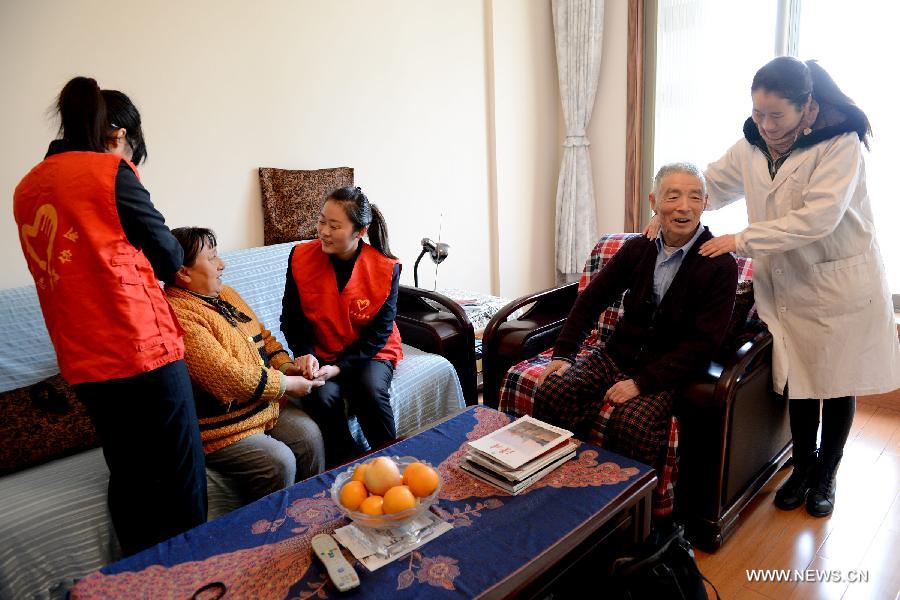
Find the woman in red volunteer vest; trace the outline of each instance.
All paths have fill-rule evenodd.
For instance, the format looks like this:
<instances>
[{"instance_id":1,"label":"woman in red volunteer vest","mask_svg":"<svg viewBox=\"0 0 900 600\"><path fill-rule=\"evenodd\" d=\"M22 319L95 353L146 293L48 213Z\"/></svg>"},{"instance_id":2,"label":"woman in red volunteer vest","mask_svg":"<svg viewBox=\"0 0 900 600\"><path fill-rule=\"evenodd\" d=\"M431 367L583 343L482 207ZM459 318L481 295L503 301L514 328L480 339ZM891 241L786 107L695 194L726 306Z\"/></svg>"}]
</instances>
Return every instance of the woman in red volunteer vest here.
<instances>
[{"instance_id":1,"label":"woman in red volunteer vest","mask_svg":"<svg viewBox=\"0 0 900 600\"><path fill-rule=\"evenodd\" d=\"M386 225L380 212L359 188L345 187L332 192L324 204L317 224L318 242L299 243L290 254L281 319L281 328L303 376L326 380L325 384L303 399L303 407L318 424L323 434L328 465L335 465L351 459L363 451L351 436L344 408L344 397L349 400L370 446L374 448L385 444L397 437L389 391L394 368L403 355L400 336L395 324L400 268L398 260L390 253ZM371 244L361 240L367 233Z\"/></svg>"},{"instance_id":2,"label":"woman in red volunteer vest","mask_svg":"<svg viewBox=\"0 0 900 600\"><path fill-rule=\"evenodd\" d=\"M182 331L157 282L174 274L182 264L182 249L151 202L135 168L147 155L138 112L126 95L112 90L101 90L94 79L76 77L66 84L57 101L61 138L52 142L45 158L24 177L15 190L13 209L23 251L36 287L46 325L63 375L88 410L99 436L110 473L108 500L112 520L124 555L130 555L205 521L207 504L204 460L189 378L183 358Z\"/></svg>"}]
</instances>

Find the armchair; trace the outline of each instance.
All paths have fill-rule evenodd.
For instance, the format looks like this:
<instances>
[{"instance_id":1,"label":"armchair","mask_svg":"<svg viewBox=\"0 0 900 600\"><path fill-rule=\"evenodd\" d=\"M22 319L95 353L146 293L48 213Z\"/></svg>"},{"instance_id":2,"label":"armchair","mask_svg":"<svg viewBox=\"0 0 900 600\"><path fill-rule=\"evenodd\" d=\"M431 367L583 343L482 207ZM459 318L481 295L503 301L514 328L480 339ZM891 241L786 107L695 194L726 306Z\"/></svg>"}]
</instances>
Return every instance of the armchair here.
<instances>
[{"instance_id":1,"label":"armchair","mask_svg":"<svg viewBox=\"0 0 900 600\"><path fill-rule=\"evenodd\" d=\"M713 551L721 546L737 525L742 511L789 456L792 447L785 399L773 392L771 382L771 335L753 324L758 322L747 302L748 313L734 315L737 321L722 351L704 374L687 386L676 400L672 434L677 441L678 466L675 487L675 516L684 522L697 545ZM568 284L517 299L499 312L489 324L484 335L484 403L518 415L532 411L536 379L549 360L553 346L578 293L628 238L635 234L609 234L600 239L587 262L580 282ZM614 328L620 312L620 302L601 313L597 328L586 340L584 345L603 344ZM752 265L749 258L738 257L739 281L751 281ZM523 307L529 307L514 320L511 315Z\"/></svg>"},{"instance_id":2,"label":"armchair","mask_svg":"<svg viewBox=\"0 0 900 600\"><path fill-rule=\"evenodd\" d=\"M404 342L417 347L425 351L445 357L453 366L458 376L467 406L478 403L474 329L462 307L452 299L440 293L419 288L400 285L399 290L397 315L395 320Z\"/></svg>"}]
</instances>

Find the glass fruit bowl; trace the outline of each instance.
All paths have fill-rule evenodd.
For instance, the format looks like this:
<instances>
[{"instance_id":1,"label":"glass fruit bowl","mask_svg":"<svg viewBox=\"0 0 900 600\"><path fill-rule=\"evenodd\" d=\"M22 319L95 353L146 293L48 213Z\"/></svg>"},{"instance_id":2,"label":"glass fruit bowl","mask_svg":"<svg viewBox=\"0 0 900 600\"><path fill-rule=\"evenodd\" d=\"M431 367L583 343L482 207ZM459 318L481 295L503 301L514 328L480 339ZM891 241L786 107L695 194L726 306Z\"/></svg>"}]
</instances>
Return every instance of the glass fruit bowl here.
<instances>
[{"instance_id":1,"label":"glass fruit bowl","mask_svg":"<svg viewBox=\"0 0 900 600\"><path fill-rule=\"evenodd\" d=\"M400 457L396 456L390 456L402 475L408 465L418 462L433 468L438 476L438 484L433 493L428 496L416 498L416 506L393 514L371 515L348 509L340 502L340 492L344 485L350 481L357 467L361 464L368 464L374 461L376 457L354 464L337 476L331 488L331 498L340 511L347 516L357 525L365 528L378 529L401 529L429 510L437 498L442 485L442 480L439 470L428 462L409 456Z\"/></svg>"}]
</instances>

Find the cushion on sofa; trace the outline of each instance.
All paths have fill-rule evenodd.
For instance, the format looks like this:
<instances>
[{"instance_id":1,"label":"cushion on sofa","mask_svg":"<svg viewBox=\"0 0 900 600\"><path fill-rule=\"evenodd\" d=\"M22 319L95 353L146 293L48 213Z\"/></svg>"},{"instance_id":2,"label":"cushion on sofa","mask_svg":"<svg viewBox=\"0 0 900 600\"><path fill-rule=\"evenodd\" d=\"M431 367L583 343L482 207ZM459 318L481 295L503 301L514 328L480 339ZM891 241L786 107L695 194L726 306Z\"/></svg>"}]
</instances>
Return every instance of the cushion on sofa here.
<instances>
[{"instance_id":1,"label":"cushion on sofa","mask_svg":"<svg viewBox=\"0 0 900 600\"><path fill-rule=\"evenodd\" d=\"M99 446L99 442L85 406L77 400L72 389L60 376L56 375L32 385L0 394L0 408L4 417L0 423L0 437L4 442L0 447L0 476Z\"/></svg>"},{"instance_id":2,"label":"cushion on sofa","mask_svg":"<svg viewBox=\"0 0 900 600\"><path fill-rule=\"evenodd\" d=\"M290 170L271 168L260 168L259 173L262 196L264 227L264 244L269 245L293 241L312 239L316 237L315 225L319 215L321 206L327 194L335 189L353 185L353 169L348 167L313 170Z\"/></svg>"}]
</instances>

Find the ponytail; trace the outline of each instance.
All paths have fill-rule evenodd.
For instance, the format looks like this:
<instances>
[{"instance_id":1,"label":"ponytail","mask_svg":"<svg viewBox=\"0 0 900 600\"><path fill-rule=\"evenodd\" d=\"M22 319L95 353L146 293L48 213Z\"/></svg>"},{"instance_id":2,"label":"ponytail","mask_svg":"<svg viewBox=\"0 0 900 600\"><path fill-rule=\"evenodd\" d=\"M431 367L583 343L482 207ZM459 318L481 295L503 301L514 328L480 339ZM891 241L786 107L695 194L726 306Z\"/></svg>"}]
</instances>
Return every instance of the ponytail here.
<instances>
[{"instance_id":1,"label":"ponytail","mask_svg":"<svg viewBox=\"0 0 900 600\"><path fill-rule=\"evenodd\" d=\"M869 139L872 134L870 122L865 114L838 86L831 76L820 66L816 60L808 60L805 64L808 69L812 83L812 95L815 101L822 107L833 107L844 113L850 111L858 113L858 124L855 130L861 142L869 149Z\"/></svg>"},{"instance_id":2,"label":"ponytail","mask_svg":"<svg viewBox=\"0 0 900 600\"><path fill-rule=\"evenodd\" d=\"M368 235L371 245L380 252L388 257L396 260L396 257L391 252L389 247L388 234L386 223L382 214L375 204L371 204L372 220L368 230Z\"/></svg>"},{"instance_id":3,"label":"ponytail","mask_svg":"<svg viewBox=\"0 0 900 600\"><path fill-rule=\"evenodd\" d=\"M106 143L108 132L108 123L106 105L97 82L93 78L75 77L66 84L60 93L57 103L57 111L60 117L59 135L70 144L73 149L106 153Z\"/></svg>"},{"instance_id":4,"label":"ponytail","mask_svg":"<svg viewBox=\"0 0 900 600\"><path fill-rule=\"evenodd\" d=\"M398 259L390 251L386 224L383 215L375 205L371 203L359 187L344 187L335 190L328 195L327 200L332 200L341 204L347 216L354 225L354 231L358 231L364 227L368 227L368 235L371 246L391 259Z\"/></svg>"}]
</instances>

